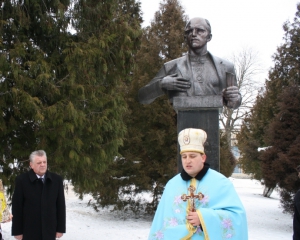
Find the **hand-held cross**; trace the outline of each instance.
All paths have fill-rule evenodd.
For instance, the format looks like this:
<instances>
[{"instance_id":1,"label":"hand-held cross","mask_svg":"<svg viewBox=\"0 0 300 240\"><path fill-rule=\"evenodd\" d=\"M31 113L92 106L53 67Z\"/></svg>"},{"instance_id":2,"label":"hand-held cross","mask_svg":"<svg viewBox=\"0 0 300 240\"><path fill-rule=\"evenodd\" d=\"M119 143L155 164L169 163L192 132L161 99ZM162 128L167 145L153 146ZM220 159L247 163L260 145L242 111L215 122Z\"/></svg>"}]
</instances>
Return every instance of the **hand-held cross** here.
<instances>
[{"instance_id":1,"label":"hand-held cross","mask_svg":"<svg viewBox=\"0 0 300 240\"><path fill-rule=\"evenodd\" d=\"M201 200L205 197L204 196L200 191L198 194L194 194L194 193L196 190L196 188L195 187L191 185L188 189L188 190L190 193L190 195L183 194L181 197L181 198L183 201L187 201L189 198L190 200L189 210L192 212L195 212L196 210L195 203L195 199Z\"/></svg>"}]
</instances>

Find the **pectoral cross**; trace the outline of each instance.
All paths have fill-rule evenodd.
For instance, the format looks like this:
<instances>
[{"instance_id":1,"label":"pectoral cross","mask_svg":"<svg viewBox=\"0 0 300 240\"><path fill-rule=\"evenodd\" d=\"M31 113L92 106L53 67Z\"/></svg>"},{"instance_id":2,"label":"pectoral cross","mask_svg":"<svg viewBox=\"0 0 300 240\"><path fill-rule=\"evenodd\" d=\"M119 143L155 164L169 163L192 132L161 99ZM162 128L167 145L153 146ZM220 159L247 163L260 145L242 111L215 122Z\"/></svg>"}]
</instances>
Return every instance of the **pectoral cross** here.
<instances>
[{"instance_id":1,"label":"pectoral cross","mask_svg":"<svg viewBox=\"0 0 300 240\"><path fill-rule=\"evenodd\" d=\"M189 209L191 212L195 212L196 211L195 202L196 199L201 200L205 197L204 196L200 191L199 193L195 195L194 193L196 189L191 185L188 189L188 190L190 193L190 195L183 194L181 197L181 199L184 201L188 201L186 200L190 199Z\"/></svg>"}]
</instances>

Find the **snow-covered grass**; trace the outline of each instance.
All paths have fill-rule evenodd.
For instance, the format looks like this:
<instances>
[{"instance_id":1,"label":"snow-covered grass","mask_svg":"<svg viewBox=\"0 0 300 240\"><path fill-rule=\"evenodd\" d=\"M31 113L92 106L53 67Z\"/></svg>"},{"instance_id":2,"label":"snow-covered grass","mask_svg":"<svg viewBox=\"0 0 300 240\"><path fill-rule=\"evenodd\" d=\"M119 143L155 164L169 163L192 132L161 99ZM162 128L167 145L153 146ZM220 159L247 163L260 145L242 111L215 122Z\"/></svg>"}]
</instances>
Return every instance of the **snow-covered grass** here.
<instances>
[{"instance_id":1,"label":"snow-covered grass","mask_svg":"<svg viewBox=\"0 0 300 240\"><path fill-rule=\"evenodd\" d=\"M123 213L112 212L108 209L101 209L97 213L88 203L92 197L87 195L81 200L78 199L70 188L66 194L67 216L67 232L60 240L146 240L151 226L151 218L148 217L138 218L133 217L124 219ZM285 240L292 239L292 216L287 214L283 214L280 206L278 193L274 191L269 199L262 196L263 187L259 181L247 179L230 178L234 185L243 203L247 213L249 236L249 240L263 240L268 239L277 240ZM10 236L11 223L2 224L4 240L11 240L15 238Z\"/></svg>"}]
</instances>

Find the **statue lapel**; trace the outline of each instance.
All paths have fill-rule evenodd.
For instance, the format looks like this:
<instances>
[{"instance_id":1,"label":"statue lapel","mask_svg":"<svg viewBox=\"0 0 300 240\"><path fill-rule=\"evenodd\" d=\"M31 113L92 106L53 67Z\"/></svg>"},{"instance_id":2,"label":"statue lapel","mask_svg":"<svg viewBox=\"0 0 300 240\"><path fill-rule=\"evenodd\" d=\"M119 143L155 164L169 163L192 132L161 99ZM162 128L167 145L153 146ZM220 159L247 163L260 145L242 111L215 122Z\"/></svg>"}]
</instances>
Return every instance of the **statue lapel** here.
<instances>
[{"instance_id":1,"label":"statue lapel","mask_svg":"<svg viewBox=\"0 0 300 240\"><path fill-rule=\"evenodd\" d=\"M209 52L208 53L212 60L215 66L219 80L219 86L221 87L220 91L222 91L222 89L226 88L226 67L222 60L223 59L218 58L214 56Z\"/></svg>"},{"instance_id":2,"label":"statue lapel","mask_svg":"<svg viewBox=\"0 0 300 240\"><path fill-rule=\"evenodd\" d=\"M188 52L186 55L178 59L177 65L178 71L184 79L190 80L192 83L193 81L192 71L188 55ZM187 95L190 96L192 96L194 91L194 87L193 82L191 88L187 91Z\"/></svg>"}]
</instances>

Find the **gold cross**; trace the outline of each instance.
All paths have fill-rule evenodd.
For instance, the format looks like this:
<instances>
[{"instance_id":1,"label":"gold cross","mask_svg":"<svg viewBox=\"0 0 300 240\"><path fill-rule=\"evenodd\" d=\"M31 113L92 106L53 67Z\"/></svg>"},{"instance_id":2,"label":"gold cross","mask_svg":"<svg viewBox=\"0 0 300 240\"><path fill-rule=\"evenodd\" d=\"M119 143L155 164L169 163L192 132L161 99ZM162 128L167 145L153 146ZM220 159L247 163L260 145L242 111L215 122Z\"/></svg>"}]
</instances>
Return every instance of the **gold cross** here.
<instances>
[{"instance_id":1,"label":"gold cross","mask_svg":"<svg viewBox=\"0 0 300 240\"><path fill-rule=\"evenodd\" d=\"M195 203L195 199L201 200L205 197L204 196L200 191L199 193L195 195L194 193L196 189L191 185L188 189L188 190L190 193L190 195L183 194L181 197L181 199L184 201L188 201L186 200L190 199L189 209L191 212L195 212L196 210Z\"/></svg>"}]
</instances>

